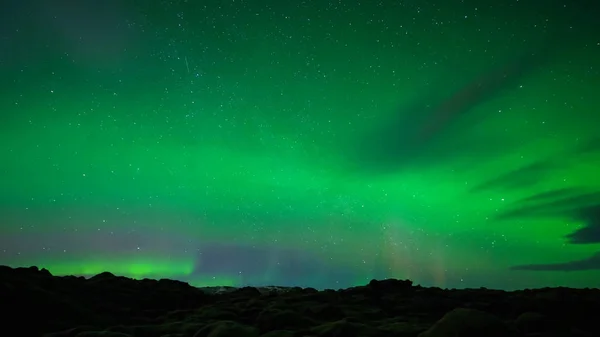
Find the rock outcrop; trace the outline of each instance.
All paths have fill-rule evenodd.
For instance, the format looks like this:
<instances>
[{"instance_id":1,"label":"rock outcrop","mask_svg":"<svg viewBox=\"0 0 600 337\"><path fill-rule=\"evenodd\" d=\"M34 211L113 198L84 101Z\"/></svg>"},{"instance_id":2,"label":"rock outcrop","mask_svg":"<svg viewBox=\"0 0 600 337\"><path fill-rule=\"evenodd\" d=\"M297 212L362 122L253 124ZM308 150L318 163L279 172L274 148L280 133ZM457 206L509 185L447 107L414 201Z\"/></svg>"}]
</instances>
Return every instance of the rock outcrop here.
<instances>
[{"instance_id":1,"label":"rock outcrop","mask_svg":"<svg viewBox=\"0 0 600 337\"><path fill-rule=\"evenodd\" d=\"M52 276L46 269L30 268L12 268L0 266L0 301L3 336L92 337L299 337L380 337L388 336L409 337L517 337L600 336L600 327L595 319L600 311L600 289L549 288L509 292L485 289L447 290L415 286L409 281L393 280L371 281L368 285L346 289L318 291L310 288L234 288L213 293L173 280L137 280L116 276L106 272L90 278Z\"/></svg>"}]
</instances>

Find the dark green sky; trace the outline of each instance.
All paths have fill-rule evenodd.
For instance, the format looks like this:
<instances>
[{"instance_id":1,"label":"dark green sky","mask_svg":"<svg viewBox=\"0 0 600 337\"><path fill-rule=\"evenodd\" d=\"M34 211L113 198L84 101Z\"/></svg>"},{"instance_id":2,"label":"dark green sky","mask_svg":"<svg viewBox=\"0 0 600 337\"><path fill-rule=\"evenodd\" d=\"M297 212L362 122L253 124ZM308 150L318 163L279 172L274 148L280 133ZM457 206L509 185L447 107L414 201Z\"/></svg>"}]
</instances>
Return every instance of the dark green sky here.
<instances>
[{"instance_id":1,"label":"dark green sky","mask_svg":"<svg viewBox=\"0 0 600 337\"><path fill-rule=\"evenodd\" d=\"M409 278L420 284L453 287L519 288L562 285L579 287L597 285L600 280L600 153L600 42L591 3L523 0L482 5L480 1L146 1L13 1L0 16L0 264L44 266L56 274L91 275L105 270L134 277L166 277L186 280L196 285L280 284L336 288L386 277Z\"/></svg>"}]
</instances>

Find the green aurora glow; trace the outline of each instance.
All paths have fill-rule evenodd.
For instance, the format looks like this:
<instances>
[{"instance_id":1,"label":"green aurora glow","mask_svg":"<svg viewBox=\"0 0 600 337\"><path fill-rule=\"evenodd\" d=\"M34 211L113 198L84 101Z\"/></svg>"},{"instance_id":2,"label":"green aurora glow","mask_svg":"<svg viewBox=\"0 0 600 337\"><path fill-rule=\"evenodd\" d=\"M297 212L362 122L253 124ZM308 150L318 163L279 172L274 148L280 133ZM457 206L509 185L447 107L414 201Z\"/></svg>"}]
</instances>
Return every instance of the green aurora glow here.
<instances>
[{"instance_id":1,"label":"green aurora glow","mask_svg":"<svg viewBox=\"0 0 600 337\"><path fill-rule=\"evenodd\" d=\"M81 4L77 10L96 14L102 19L72 22L62 15L11 22L20 31L10 36L14 53L3 57L0 103L0 264L44 266L56 274L91 275L105 270L134 277L177 278L201 285L281 284L333 287L362 283L373 277L411 278L418 283L441 286L514 288L561 285L580 287L598 285L600 262L593 262L600 240L600 152L598 127L600 120L600 48L583 20L570 21L557 3L541 10L522 0L512 7L461 5L418 5L417 1L386 7L353 3L299 8L294 5L218 5L210 1L202 6L185 2L152 8L114 6L110 12L100 13ZM477 78L489 76L525 54L544 49L548 23L561 35L553 43L547 59L540 57L538 67L495 89L478 102L466 100L470 109L450 119L427 142L403 143L408 152L368 135L409 135L419 124L409 122L413 113L423 116ZM29 52L25 39L36 45L34 54ZM33 33L35 27L47 27L47 33ZM589 240L570 238L577 231ZM60 6L47 5L62 14Z\"/></svg>"}]
</instances>

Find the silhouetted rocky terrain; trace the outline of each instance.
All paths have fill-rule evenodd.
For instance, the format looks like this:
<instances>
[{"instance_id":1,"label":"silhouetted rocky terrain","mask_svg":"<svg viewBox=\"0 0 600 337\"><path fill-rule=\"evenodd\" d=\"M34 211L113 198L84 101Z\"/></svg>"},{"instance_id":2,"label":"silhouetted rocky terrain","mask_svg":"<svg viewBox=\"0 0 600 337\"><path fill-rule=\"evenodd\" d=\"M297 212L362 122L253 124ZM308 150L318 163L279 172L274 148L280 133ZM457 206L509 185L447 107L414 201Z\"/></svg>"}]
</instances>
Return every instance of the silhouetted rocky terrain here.
<instances>
[{"instance_id":1,"label":"silhouetted rocky terrain","mask_svg":"<svg viewBox=\"0 0 600 337\"><path fill-rule=\"evenodd\" d=\"M1 336L33 336L176 337L302 337L306 336L341 337L399 336L442 337L489 337L512 336L546 337L573 336L600 336L600 290L593 289L550 288L509 292L488 289L446 290L413 286L411 281L389 280L371 281L368 285L336 291L294 288L234 288L216 293L203 290L178 281L168 280L135 280L103 273L90 278L52 276L46 269L30 268L12 268L0 266Z\"/></svg>"}]
</instances>

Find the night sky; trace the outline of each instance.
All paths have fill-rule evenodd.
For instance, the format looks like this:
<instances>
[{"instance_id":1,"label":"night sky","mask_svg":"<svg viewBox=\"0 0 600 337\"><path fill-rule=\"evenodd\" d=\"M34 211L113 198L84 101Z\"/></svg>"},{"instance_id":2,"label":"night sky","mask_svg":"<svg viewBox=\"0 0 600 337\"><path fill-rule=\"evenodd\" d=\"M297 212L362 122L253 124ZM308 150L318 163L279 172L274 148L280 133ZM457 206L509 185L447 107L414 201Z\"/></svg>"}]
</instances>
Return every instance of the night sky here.
<instances>
[{"instance_id":1,"label":"night sky","mask_svg":"<svg viewBox=\"0 0 600 337\"><path fill-rule=\"evenodd\" d=\"M78 1L6 0L0 11L0 265L45 267L57 275L91 275L105 271L137 278L174 278L199 286L226 285L296 285L331 289L362 284L373 278L407 278L425 286L516 288L551 286L598 286L600 278L600 27L589 1L543 1L407 0L328 0Z\"/></svg>"}]
</instances>

